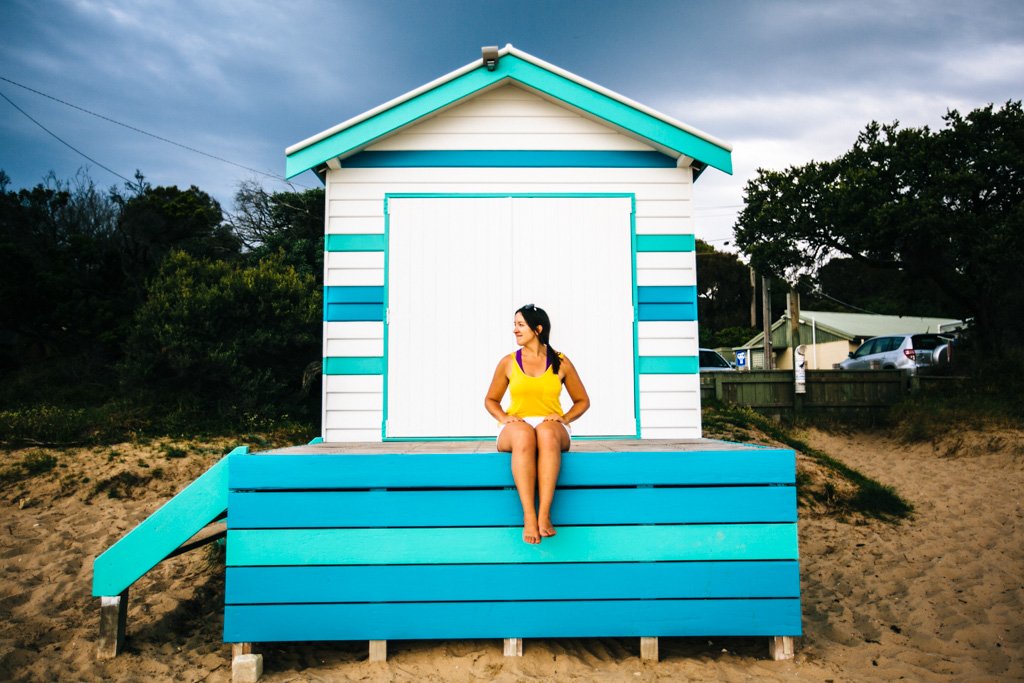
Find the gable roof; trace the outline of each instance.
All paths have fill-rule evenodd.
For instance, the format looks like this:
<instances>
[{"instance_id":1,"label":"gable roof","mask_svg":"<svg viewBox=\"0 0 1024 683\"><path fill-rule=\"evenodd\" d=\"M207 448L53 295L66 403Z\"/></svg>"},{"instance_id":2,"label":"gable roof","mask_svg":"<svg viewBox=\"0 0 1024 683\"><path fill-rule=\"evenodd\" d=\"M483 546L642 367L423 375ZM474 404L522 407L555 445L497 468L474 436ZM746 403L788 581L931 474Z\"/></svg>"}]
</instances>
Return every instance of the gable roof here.
<instances>
[{"instance_id":1,"label":"gable roof","mask_svg":"<svg viewBox=\"0 0 1024 683\"><path fill-rule=\"evenodd\" d=\"M510 44L502 49L492 71L481 60L477 60L436 80L287 148L286 176L290 178L310 169L315 169L332 160L347 157L360 151L373 142L483 91L513 81L550 99L556 100L644 141L685 163L692 161L701 167L710 166L732 174L731 146L703 132L517 49Z\"/></svg>"},{"instance_id":2,"label":"gable roof","mask_svg":"<svg viewBox=\"0 0 1024 683\"><path fill-rule=\"evenodd\" d=\"M823 332L835 338L853 342L879 336L901 334L937 333L949 330L950 326L962 322L951 318L940 318L815 311L803 309L800 313L800 322L803 328L815 327L819 334ZM774 333L788 322L788 312L772 324L773 344L777 346ZM745 343L740 349L761 346L763 338L763 331Z\"/></svg>"}]
</instances>

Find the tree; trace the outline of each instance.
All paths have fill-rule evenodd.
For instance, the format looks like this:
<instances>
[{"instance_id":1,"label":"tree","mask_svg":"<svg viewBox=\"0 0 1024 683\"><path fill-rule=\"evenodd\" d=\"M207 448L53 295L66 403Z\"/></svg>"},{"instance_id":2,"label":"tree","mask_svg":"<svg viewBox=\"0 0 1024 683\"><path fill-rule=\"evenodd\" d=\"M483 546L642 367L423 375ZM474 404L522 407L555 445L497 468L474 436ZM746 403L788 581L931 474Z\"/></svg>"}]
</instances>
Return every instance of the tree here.
<instances>
[{"instance_id":1,"label":"tree","mask_svg":"<svg viewBox=\"0 0 1024 683\"><path fill-rule=\"evenodd\" d=\"M157 271L165 256L173 250L183 251L194 256L219 259L229 259L239 255L241 242L223 220L223 212L218 202L194 185L183 191L175 186L151 187L137 174L140 191L123 202L118 221L118 233L121 240L121 253L126 274L140 290L148 277Z\"/></svg>"},{"instance_id":2,"label":"tree","mask_svg":"<svg viewBox=\"0 0 1024 683\"><path fill-rule=\"evenodd\" d=\"M249 256L256 259L283 251L283 262L303 273L311 274L322 286L323 270L325 196L324 189L313 189L302 192L280 192L270 193L254 181L242 182L235 196L235 211L230 218L232 229L249 251Z\"/></svg>"},{"instance_id":3,"label":"tree","mask_svg":"<svg viewBox=\"0 0 1024 683\"><path fill-rule=\"evenodd\" d=\"M977 342L989 352L1020 343L1024 335L1024 290L1018 264L1024 243L1024 111L1019 100L997 109L990 105L963 116L956 111L947 112L941 131L872 122L861 132L851 150L833 161L810 163L780 171L761 170L745 187L746 204L736 223L736 241L758 271L778 273L801 287L818 287L823 265L844 256L881 271L901 272L921 290L936 287L952 306L951 315L973 319Z\"/></svg>"},{"instance_id":4,"label":"tree","mask_svg":"<svg viewBox=\"0 0 1024 683\"><path fill-rule=\"evenodd\" d=\"M309 413L320 397L303 390L304 374L309 364L321 357L320 323L322 312L322 290L314 285L313 277L284 264L281 253L251 263L242 261L228 262L195 257L177 250L169 255L147 289L146 301L135 314L122 373L127 385L156 403L175 405L187 413L239 418L244 413L273 416L296 411Z\"/></svg>"}]
</instances>

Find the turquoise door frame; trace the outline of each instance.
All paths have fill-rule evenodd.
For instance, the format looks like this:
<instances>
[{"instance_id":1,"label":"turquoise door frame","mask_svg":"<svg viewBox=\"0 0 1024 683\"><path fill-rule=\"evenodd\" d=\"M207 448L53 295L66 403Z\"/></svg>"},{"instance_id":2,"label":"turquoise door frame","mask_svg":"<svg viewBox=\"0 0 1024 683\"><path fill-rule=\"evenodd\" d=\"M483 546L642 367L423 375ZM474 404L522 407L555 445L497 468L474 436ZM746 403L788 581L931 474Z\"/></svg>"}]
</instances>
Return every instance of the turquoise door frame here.
<instances>
[{"instance_id":1,"label":"turquoise door frame","mask_svg":"<svg viewBox=\"0 0 1024 683\"><path fill-rule=\"evenodd\" d=\"M386 193L384 199L384 309L388 311L389 303L390 259L390 224L389 201L393 199L458 199L481 198L624 198L630 199L631 293L632 312L634 409L635 433L630 435L612 435L597 437L577 437L577 440L636 439L640 439L639 387L638 318L636 259L637 247L636 222L636 193ZM479 437L459 437L455 438L437 437L412 438L408 437L387 437L388 407L389 323L385 314L384 331L383 387L383 416L381 428L382 441L451 441L455 440L476 441L487 440Z\"/></svg>"}]
</instances>

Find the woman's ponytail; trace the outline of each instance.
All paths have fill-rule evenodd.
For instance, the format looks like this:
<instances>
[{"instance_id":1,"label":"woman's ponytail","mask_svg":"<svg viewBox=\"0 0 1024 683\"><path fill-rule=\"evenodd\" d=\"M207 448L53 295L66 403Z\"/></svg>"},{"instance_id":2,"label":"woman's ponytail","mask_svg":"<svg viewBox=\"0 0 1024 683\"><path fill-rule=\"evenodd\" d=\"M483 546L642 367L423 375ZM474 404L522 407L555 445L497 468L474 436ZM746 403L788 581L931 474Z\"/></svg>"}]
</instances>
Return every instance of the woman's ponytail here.
<instances>
[{"instance_id":1,"label":"woman's ponytail","mask_svg":"<svg viewBox=\"0 0 1024 683\"><path fill-rule=\"evenodd\" d=\"M541 327L541 331L538 335L539 342L546 346L547 352L547 363L556 375L560 372L561 359L558 354L551 346L549 342L551 325L549 317L544 310L532 304L527 304L516 311L522 315L531 330L536 330L537 326Z\"/></svg>"},{"instance_id":2,"label":"woman's ponytail","mask_svg":"<svg viewBox=\"0 0 1024 683\"><path fill-rule=\"evenodd\" d=\"M549 340L550 335L548 329L543 329L538 339L546 346L547 352L547 362L551 367L556 376L560 370L561 359L555 349L550 345Z\"/></svg>"}]
</instances>

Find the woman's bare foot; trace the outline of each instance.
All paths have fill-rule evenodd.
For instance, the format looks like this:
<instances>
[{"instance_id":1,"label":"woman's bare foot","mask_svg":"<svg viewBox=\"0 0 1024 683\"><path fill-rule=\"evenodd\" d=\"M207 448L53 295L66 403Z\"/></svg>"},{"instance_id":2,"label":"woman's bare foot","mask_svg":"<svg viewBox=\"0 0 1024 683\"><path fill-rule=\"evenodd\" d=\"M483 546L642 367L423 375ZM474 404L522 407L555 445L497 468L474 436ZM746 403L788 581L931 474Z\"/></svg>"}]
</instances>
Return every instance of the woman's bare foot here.
<instances>
[{"instance_id":1,"label":"woman's bare foot","mask_svg":"<svg viewBox=\"0 0 1024 683\"><path fill-rule=\"evenodd\" d=\"M541 534L539 531L536 519L529 521L524 520L523 533L523 541L528 544L539 544L541 541Z\"/></svg>"},{"instance_id":2,"label":"woman's bare foot","mask_svg":"<svg viewBox=\"0 0 1024 683\"><path fill-rule=\"evenodd\" d=\"M539 526L539 533L541 537L552 537L556 535L557 531L549 518L543 518Z\"/></svg>"}]
</instances>

